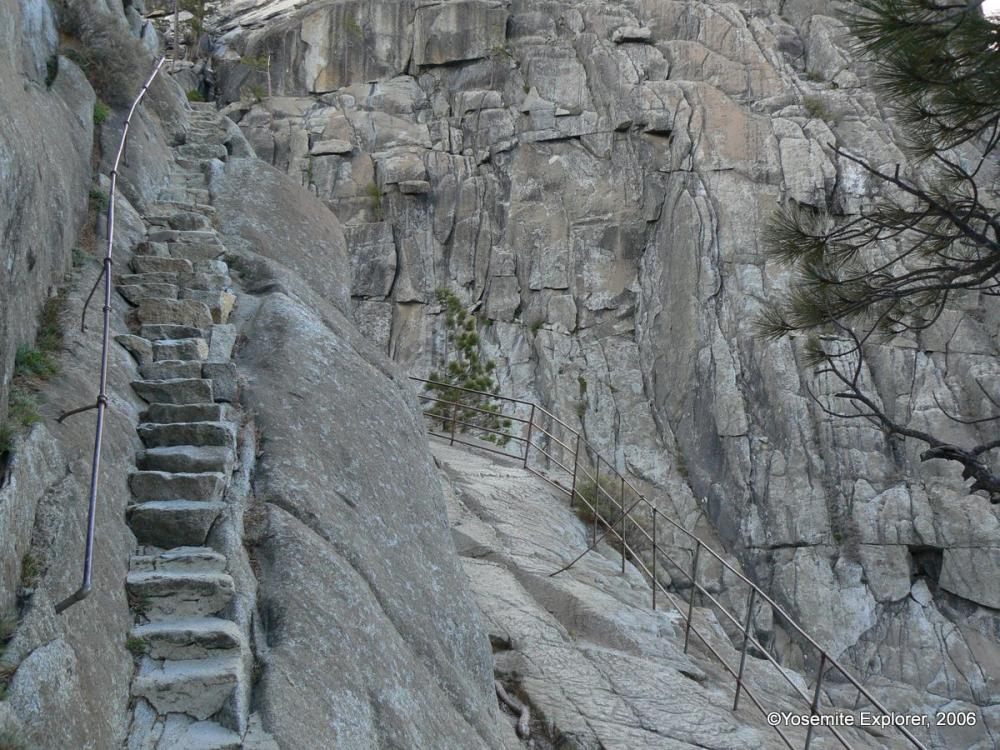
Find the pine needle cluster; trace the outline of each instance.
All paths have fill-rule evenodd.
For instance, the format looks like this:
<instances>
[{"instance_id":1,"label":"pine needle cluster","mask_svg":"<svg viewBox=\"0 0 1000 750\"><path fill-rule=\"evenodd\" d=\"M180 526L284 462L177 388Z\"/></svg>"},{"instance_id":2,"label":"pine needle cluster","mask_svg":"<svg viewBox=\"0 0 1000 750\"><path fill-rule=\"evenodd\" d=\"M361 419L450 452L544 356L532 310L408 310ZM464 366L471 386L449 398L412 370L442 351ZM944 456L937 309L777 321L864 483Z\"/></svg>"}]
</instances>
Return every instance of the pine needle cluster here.
<instances>
[{"instance_id":1,"label":"pine needle cluster","mask_svg":"<svg viewBox=\"0 0 1000 750\"><path fill-rule=\"evenodd\" d=\"M866 418L891 435L919 439L930 446L921 459L942 458L959 462L976 489L986 491L1000 503L1000 476L993 473L983 454L1000 448L1000 440L965 449L895 421L862 386L862 355L867 344L934 326L952 299L978 294L987 301L1000 293L1000 23L983 16L981 0L946 5L933 0L857 0L846 18L860 55L872 63L876 82L903 132L911 165L877 165L853 153L849 144L826 144L840 162L861 169L880 190L881 198L852 215L836 215L828 209L787 202L770 221L763 235L768 258L794 270L796 282L784 299L769 306L756 322L758 335L775 340L801 331L810 333L803 351L807 363L839 384L840 391L833 396L848 408L838 411L819 404L831 416ZM1000 402L991 402L998 412L982 417L947 416L969 425L1000 419ZM847 346L830 345L834 339Z\"/></svg>"},{"instance_id":2,"label":"pine needle cluster","mask_svg":"<svg viewBox=\"0 0 1000 750\"><path fill-rule=\"evenodd\" d=\"M500 401L471 391L497 395L500 389L495 377L496 361L483 356L475 317L468 312L457 295L443 287L436 292L437 300L443 307L447 346L445 356L440 368L429 375L430 383L425 384L425 390L432 392L436 398L449 403L434 403L427 413L439 421L443 431L451 431L454 418L456 432L466 433L471 430L484 440L503 446L510 441L511 420L502 416Z\"/></svg>"}]
</instances>

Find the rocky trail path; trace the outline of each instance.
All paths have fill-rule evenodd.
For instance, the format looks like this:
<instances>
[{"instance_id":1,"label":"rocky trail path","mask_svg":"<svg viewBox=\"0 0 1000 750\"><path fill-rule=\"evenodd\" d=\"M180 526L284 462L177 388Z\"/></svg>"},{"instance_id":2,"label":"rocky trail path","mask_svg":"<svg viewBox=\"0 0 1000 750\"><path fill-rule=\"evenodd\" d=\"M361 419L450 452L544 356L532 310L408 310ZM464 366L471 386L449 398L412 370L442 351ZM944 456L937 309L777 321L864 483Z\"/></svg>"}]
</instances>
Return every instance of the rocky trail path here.
<instances>
[{"instance_id":1,"label":"rocky trail path","mask_svg":"<svg viewBox=\"0 0 1000 750\"><path fill-rule=\"evenodd\" d=\"M147 240L132 258L130 271L116 277L116 290L134 306L133 334L116 339L136 357L142 379L131 383L134 390L148 405L136 430L142 444L130 482L132 497L127 519L140 546L131 558L127 580L129 600L137 621L127 644L138 660L131 686L132 712L128 750L227 750L239 748L266 750L277 748L249 709L254 658L249 644L248 621L235 601L238 593L228 556L211 542L226 537L221 527L234 521L227 509L227 495L240 461L236 438L242 421L238 400L238 375L232 356L237 334L228 320L239 294L223 258L226 250L214 229L206 173L212 160L227 158L221 119L212 105L194 105L187 142L175 148L175 170L158 203L146 214Z\"/></svg>"},{"instance_id":2,"label":"rocky trail path","mask_svg":"<svg viewBox=\"0 0 1000 750\"><path fill-rule=\"evenodd\" d=\"M746 696L733 711L733 679L694 637L684 653L684 617L666 602L651 610L649 581L629 562L623 575L619 553L604 543L559 576L550 577L588 547L589 530L557 492L516 463L472 450L461 450L432 439L432 449L447 487L449 519L457 548L489 632L497 677L531 706L535 748L595 747L676 750L687 748L782 748L787 747ZM809 712L782 677L752 651L747 657L746 683L771 711ZM740 653L711 608L695 606L694 626L731 665L739 663ZM851 748L904 748L910 745L884 731L843 730ZM822 700L824 713L857 709L837 693L825 693ZM840 748L840 743L821 728L812 739L812 748ZM804 747L805 727L782 727L794 747ZM809 680L788 669L789 678L805 690Z\"/></svg>"}]
</instances>

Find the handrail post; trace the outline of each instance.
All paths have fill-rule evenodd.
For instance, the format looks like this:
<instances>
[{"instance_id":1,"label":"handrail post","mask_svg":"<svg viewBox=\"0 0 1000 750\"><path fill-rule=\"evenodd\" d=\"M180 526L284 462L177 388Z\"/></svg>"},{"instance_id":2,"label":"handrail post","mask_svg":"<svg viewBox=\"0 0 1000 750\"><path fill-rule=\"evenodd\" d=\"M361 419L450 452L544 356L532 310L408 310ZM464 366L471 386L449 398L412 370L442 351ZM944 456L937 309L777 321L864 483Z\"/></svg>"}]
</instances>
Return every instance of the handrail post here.
<instances>
[{"instance_id":1,"label":"handrail post","mask_svg":"<svg viewBox=\"0 0 1000 750\"><path fill-rule=\"evenodd\" d=\"M593 516L593 539L592 546L596 546L597 542L597 532L601 493L600 476L600 462L599 458L595 463L596 468L595 473L595 485L596 489L594 497Z\"/></svg>"},{"instance_id":2,"label":"handrail post","mask_svg":"<svg viewBox=\"0 0 1000 750\"><path fill-rule=\"evenodd\" d=\"M822 651L817 674L816 684L813 698L810 709L810 715L816 715L818 706L826 658L826 653ZM804 750L808 750L810 746L814 727L811 722L808 728L804 746Z\"/></svg>"},{"instance_id":3,"label":"handrail post","mask_svg":"<svg viewBox=\"0 0 1000 750\"><path fill-rule=\"evenodd\" d=\"M621 490L620 498L621 506L620 510L621 514L621 572L624 577L626 566L626 527L625 518L626 514L625 507L625 483L624 476L621 476L620 486Z\"/></svg>"},{"instance_id":4,"label":"handrail post","mask_svg":"<svg viewBox=\"0 0 1000 750\"><path fill-rule=\"evenodd\" d=\"M451 425L450 436L450 445L454 445L457 415L458 402L454 401L452 404Z\"/></svg>"},{"instance_id":5,"label":"handrail post","mask_svg":"<svg viewBox=\"0 0 1000 750\"><path fill-rule=\"evenodd\" d=\"M532 403L528 424L527 437L525 445L525 453L523 461L523 467L527 469L528 463L530 449L534 418L535 418L535 405Z\"/></svg>"},{"instance_id":6,"label":"handrail post","mask_svg":"<svg viewBox=\"0 0 1000 750\"><path fill-rule=\"evenodd\" d=\"M751 587L749 593L747 605L747 611L743 629L744 633L740 662L736 684L736 690L733 707L734 712L738 709L741 688L742 684L750 631L753 607L755 602L756 589Z\"/></svg>"},{"instance_id":7,"label":"handrail post","mask_svg":"<svg viewBox=\"0 0 1000 750\"><path fill-rule=\"evenodd\" d=\"M689 644L689 638L692 622L695 597L697 590L697 570L700 552L701 544L699 539L696 544L693 560L691 577L692 587L689 599L689 603L688 614L685 626L684 649L684 653L687 653Z\"/></svg>"},{"instance_id":8,"label":"handrail post","mask_svg":"<svg viewBox=\"0 0 1000 750\"><path fill-rule=\"evenodd\" d=\"M651 506L652 524L652 609L656 611L656 602L657 586L656 569L657 563L656 520L657 512L656 508Z\"/></svg>"},{"instance_id":9,"label":"handrail post","mask_svg":"<svg viewBox=\"0 0 1000 750\"><path fill-rule=\"evenodd\" d=\"M573 508L575 503L576 487L578 466L580 442L580 434L577 433L574 452L574 459L572 480L570 498L570 507Z\"/></svg>"}]
</instances>

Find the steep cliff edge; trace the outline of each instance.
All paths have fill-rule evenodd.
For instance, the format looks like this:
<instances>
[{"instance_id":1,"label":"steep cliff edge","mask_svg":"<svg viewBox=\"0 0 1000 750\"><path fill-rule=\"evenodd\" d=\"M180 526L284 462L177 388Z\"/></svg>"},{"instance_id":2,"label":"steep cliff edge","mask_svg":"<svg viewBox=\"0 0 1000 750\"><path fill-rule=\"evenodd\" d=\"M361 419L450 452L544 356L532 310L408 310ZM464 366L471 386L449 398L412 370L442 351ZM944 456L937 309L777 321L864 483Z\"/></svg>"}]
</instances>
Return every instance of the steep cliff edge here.
<instances>
[{"instance_id":1,"label":"steep cliff edge","mask_svg":"<svg viewBox=\"0 0 1000 750\"><path fill-rule=\"evenodd\" d=\"M908 164L865 66L855 61L842 25L824 3L675 1L281 3L245 0L221 5L215 47L219 94L258 154L310 188L343 222L354 275L352 301L361 329L403 366L420 375L437 365L446 344L435 289L450 286L481 316L481 334L507 394L538 401L578 425L597 446L651 486L693 528L718 537L750 573L829 647L866 677L911 685L941 705L958 700L981 706L981 723L998 721L997 509L968 493L957 471L943 462L920 463L915 446L892 443L867 423L830 419L808 397L830 389L801 362L800 343L763 344L750 326L763 301L794 281L763 259L760 230L780 200L791 199L852 217L878 197L871 180L828 148L832 142L879 165ZM998 328L995 314L978 301L946 311L939 327L874 348L866 364L883 403L898 421L974 438L979 427L950 424L934 400L961 413L982 402L974 378L997 378ZM795 664L797 647L777 631L769 635Z\"/></svg>"}]
</instances>

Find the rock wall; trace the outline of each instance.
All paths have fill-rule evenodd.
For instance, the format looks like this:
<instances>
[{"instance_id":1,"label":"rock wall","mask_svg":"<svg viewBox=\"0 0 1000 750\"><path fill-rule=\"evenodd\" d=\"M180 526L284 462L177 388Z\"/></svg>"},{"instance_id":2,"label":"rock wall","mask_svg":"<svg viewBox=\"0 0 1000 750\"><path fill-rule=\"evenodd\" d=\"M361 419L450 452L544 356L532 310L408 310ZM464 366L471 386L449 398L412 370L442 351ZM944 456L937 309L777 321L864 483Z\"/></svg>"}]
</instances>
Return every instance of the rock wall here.
<instances>
[{"instance_id":1,"label":"rock wall","mask_svg":"<svg viewBox=\"0 0 1000 750\"><path fill-rule=\"evenodd\" d=\"M501 747L488 641L457 559L444 511L444 500L415 405L410 401L405 377L357 331L347 314L346 249L338 221L320 202L281 173L255 159L230 159L210 182L219 225L245 290L255 298L236 311L245 340L236 362L249 374L241 402L254 413L261 444L254 475L254 494L258 509L249 541L257 573L267 652L256 696L267 728L282 747L465 747Z\"/></svg>"},{"instance_id":2,"label":"rock wall","mask_svg":"<svg viewBox=\"0 0 1000 750\"><path fill-rule=\"evenodd\" d=\"M16 442L12 461L0 481L0 536L4 547L0 569L0 615L7 623L20 609L20 620L10 643L0 644L5 690L0 706L0 734L14 747L18 738L31 747L105 748L119 745L124 735L131 661L123 642L130 621L123 582L125 557L135 542L121 522L128 499L127 474L134 447L123 427L136 417L137 401L122 395L133 370L127 353L112 351L108 378L113 395L108 416L97 532L101 542L95 553L94 593L86 606L56 617L52 604L79 587L93 431L93 418L77 417L59 425L54 418L63 411L81 406L96 395L96 371L100 349L100 339L77 328L84 298L100 267L92 260L66 285L66 275L85 215L91 183L94 93L79 67L59 54L55 19L47 2L4 1L0 37L0 244L4 250L0 281L0 416L6 417L6 395L18 346L33 347L40 306L59 289L64 299L65 352L59 357L60 371L38 396L42 421ZM136 238L136 216L124 199L120 206L118 253L127 253Z\"/></svg>"},{"instance_id":3,"label":"rock wall","mask_svg":"<svg viewBox=\"0 0 1000 750\"><path fill-rule=\"evenodd\" d=\"M761 228L779 202L790 198L853 216L876 198L876 188L862 172L830 151L833 142L879 164L906 164L890 116L868 84L869 72L852 59L842 25L820 3L800 2L605 1L290 4L248 0L222 6L216 52L220 94L257 153L313 191L342 220L354 274L351 296L356 320L367 336L413 374L427 373L444 346L434 289L450 285L477 309L488 353L496 358L505 393L536 400L581 426L591 440L656 489L693 526L715 530L744 566L833 651L871 680L889 679L921 691L929 706L967 700L996 726L1000 619L995 592L998 512L980 497L968 496L957 470L944 462L919 463L917 445L891 443L866 423L831 419L816 408L807 391L830 392L799 361L800 341L763 344L754 335L751 321L763 302L795 282L761 255ZM932 331L875 348L867 359L868 373L884 404L900 421L974 439L976 428L950 424L930 395L955 412L976 412L986 403L974 379L996 377L997 319L975 298L959 302ZM239 59L270 57L272 98L255 101L249 92L267 90L266 73ZM797 649L777 630L772 637L794 663Z\"/></svg>"},{"instance_id":4,"label":"rock wall","mask_svg":"<svg viewBox=\"0 0 1000 750\"><path fill-rule=\"evenodd\" d=\"M47 3L24 0L2 0L3 22L0 32L0 118L0 245L4 252L0 268L0 353L0 413L6 413L7 390L17 347L33 343L39 309L68 268L71 250L86 209L91 175L90 156L93 137L93 91L78 67L57 53L58 39L55 20Z\"/></svg>"},{"instance_id":5,"label":"rock wall","mask_svg":"<svg viewBox=\"0 0 1000 750\"><path fill-rule=\"evenodd\" d=\"M101 749L120 746L127 729L128 688L134 662L126 647L126 636L132 623L124 583L129 553L135 548L135 538L123 522L130 496L128 481L137 445L134 428L141 406L128 384L139 376L130 355L121 347L112 347L109 370L109 405L106 421L96 533L93 592L87 600L56 616L53 606L80 586L94 430L93 413L71 417L61 424L55 421L62 412L87 405L95 396L101 339L92 322L85 334L78 329L84 299L101 267L90 260L65 288L64 352L58 359L60 370L38 393L42 420L16 446L10 472L0 490L0 536L4 541L0 602L3 617L19 620L13 640L2 649L0 663L11 672L4 699L0 703L0 731L22 737L28 747ZM119 260L126 260L137 235L138 218L123 198L119 204ZM124 300L115 299L113 336L128 332L121 318L129 307Z\"/></svg>"}]
</instances>

